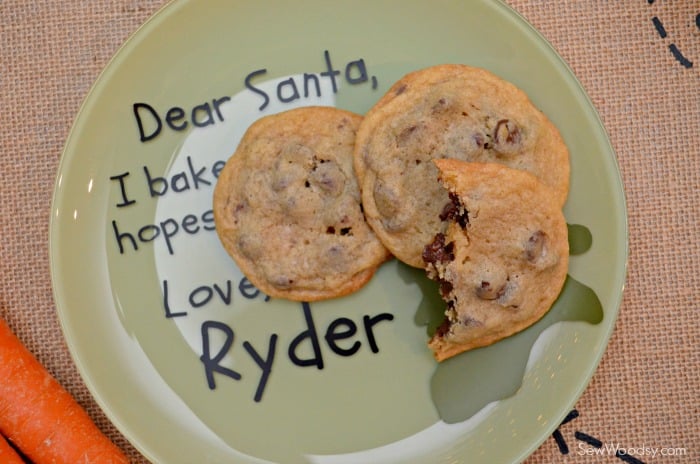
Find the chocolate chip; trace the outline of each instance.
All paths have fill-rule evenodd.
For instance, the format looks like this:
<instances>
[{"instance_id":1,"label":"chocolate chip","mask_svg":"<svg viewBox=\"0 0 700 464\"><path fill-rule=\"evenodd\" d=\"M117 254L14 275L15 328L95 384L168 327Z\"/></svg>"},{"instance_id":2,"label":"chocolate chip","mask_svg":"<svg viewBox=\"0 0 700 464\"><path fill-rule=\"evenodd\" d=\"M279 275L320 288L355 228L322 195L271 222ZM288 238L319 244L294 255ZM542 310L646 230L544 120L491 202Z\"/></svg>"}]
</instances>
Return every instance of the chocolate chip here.
<instances>
[{"instance_id":1,"label":"chocolate chip","mask_svg":"<svg viewBox=\"0 0 700 464\"><path fill-rule=\"evenodd\" d=\"M289 288L294 284L294 280L286 276L278 276L271 281L271 282L275 287L283 289Z\"/></svg>"},{"instance_id":2,"label":"chocolate chip","mask_svg":"<svg viewBox=\"0 0 700 464\"><path fill-rule=\"evenodd\" d=\"M440 293L443 298L446 298L453 289L453 284L449 281L440 278L439 283Z\"/></svg>"},{"instance_id":3,"label":"chocolate chip","mask_svg":"<svg viewBox=\"0 0 700 464\"><path fill-rule=\"evenodd\" d=\"M542 256L545 250L545 243L547 239L546 235L543 231L539 230L531 235L527 241L524 248L525 257L527 261L532 262L536 261L540 256Z\"/></svg>"},{"instance_id":4,"label":"chocolate chip","mask_svg":"<svg viewBox=\"0 0 700 464\"><path fill-rule=\"evenodd\" d=\"M480 285L476 289L476 294L480 299L487 300L496 300L504 294L506 286L504 285L497 288L488 281L481 281Z\"/></svg>"},{"instance_id":5,"label":"chocolate chip","mask_svg":"<svg viewBox=\"0 0 700 464\"><path fill-rule=\"evenodd\" d=\"M451 323L449 319L445 318L441 324L442 325L438 326L434 335L434 336L439 338L444 336L444 335L448 333L451 326Z\"/></svg>"},{"instance_id":6,"label":"chocolate chip","mask_svg":"<svg viewBox=\"0 0 700 464\"><path fill-rule=\"evenodd\" d=\"M444 98L440 98L433 106L432 109L433 113L438 113L444 111L448 108L448 101L443 97Z\"/></svg>"},{"instance_id":7,"label":"chocolate chip","mask_svg":"<svg viewBox=\"0 0 700 464\"><path fill-rule=\"evenodd\" d=\"M316 160L305 184L308 187L312 186L320 188L323 192L332 196L337 196L341 194L345 187L345 176L340 168L336 163L328 162L328 160Z\"/></svg>"},{"instance_id":8,"label":"chocolate chip","mask_svg":"<svg viewBox=\"0 0 700 464\"><path fill-rule=\"evenodd\" d=\"M423 261L427 264L432 264L449 262L455 260L454 249L454 242L445 243L445 235L441 233L438 233L432 242L424 247L422 254Z\"/></svg>"},{"instance_id":9,"label":"chocolate chip","mask_svg":"<svg viewBox=\"0 0 700 464\"><path fill-rule=\"evenodd\" d=\"M381 216L388 217L393 217L397 215L401 197L394 187L379 180L374 184L373 194L376 207Z\"/></svg>"},{"instance_id":10,"label":"chocolate chip","mask_svg":"<svg viewBox=\"0 0 700 464\"><path fill-rule=\"evenodd\" d=\"M451 201L447 203L446 203L442 211L439 216L440 220L443 221L449 220L453 219L454 215L457 210L457 208L455 204Z\"/></svg>"},{"instance_id":11,"label":"chocolate chip","mask_svg":"<svg viewBox=\"0 0 700 464\"><path fill-rule=\"evenodd\" d=\"M463 230L465 229L469 223L468 212L463 206L457 194L450 192L449 194L450 202L445 205L439 217L442 221L451 220L457 222Z\"/></svg>"},{"instance_id":12,"label":"chocolate chip","mask_svg":"<svg viewBox=\"0 0 700 464\"><path fill-rule=\"evenodd\" d=\"M466 327L475 327L482 326L483 324L484 323L472 317L464 315L460 320L460 324Z\"/></svg>"},{"instance_id":13,"label":"chocolate chip","mask_svg":"<svg viewBox=\"0 0 700 464\"><path fill-rule=\"evenodd\" d=\"M396 137L396 142L398 146L404 146L409 144L413 135L417 132L418 127L417 125L413 125L400 131Z\"/></svg>"},{"instance_id":14,"label":"chocolate chip","mask_svg":"<svg viewBox=\"0 0 700 464\"><path fill-rule=\"evenodd\" d=\"M342 236L348 236L346 235L352 236L352 227L344 227L340 228L339 233ZM336 234L337 230L335 226L328 226L326 229L326 233L332 235Z\"/></svg>"},{"instance_id":15,"label":"chocolate chip","mask_svg":"<svg viewBox=\"0 0 700 464\"><path fill-rule=\"evenodd\" d=\"M242 204L242 203L238 203L240 204L237 204L232 213L232 219L234 224L238 224L241 214L245 209L245 205Z\"/></svg>"},{"instance_id":16,"label":"chocolate chip","mask_svg":"<svg viewBox=\"0 0 700 464\"><path fill-rule=\"evenodd\" d=\"M521 137L521 133L519 127L513 122L508 119L501 119L496 124L493 135L493 140L497 146L505 144L516 145L520 143Z\"/></svg>"}]
</instances>

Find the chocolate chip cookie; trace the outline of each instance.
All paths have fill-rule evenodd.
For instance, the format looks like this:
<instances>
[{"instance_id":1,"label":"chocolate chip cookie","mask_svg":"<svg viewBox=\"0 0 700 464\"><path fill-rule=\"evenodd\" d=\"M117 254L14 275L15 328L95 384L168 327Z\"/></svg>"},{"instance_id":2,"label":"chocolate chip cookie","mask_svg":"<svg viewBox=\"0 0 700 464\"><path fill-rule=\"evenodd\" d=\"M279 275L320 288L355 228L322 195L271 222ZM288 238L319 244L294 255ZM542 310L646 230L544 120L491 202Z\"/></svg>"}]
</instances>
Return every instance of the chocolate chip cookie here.
<instances>
[{"instance_id":1,"label":"chocolate chip cookie","mask_svg":"<svg viewBox=\"0 0 700 464\"><path fill-rule=\"evenodd\" d=\"M485 70L464 65L447 64L431 67L408 74L395 83L365 116L358 131L354 155L355 170L359 178L367 220L387 248L400 260L415 267L423 267L421 253L424 247L443 226L438 214L448 200L448 193L435 181L437 173L431 159L451 158L474 162L491 162L530 172L551 188L554 202L560 207L565 203L569 187L569 153L557 129L542 112L535 107L525 93L510 83Z\"/></svg>"},{"instance_id":2,"label":"chocolate chip cookie","mask_svg":"<svg viewBox=\"0 0 700 464\"><path fill-rule=\"evenodd\" d=\"M444 159L433 161L439 170L439 179L449 198L440 215L449 223L445 231L437 233L421 254L429 277L437 281L443 298L447 303L444 322L428 342L437 360L441 361L464 351L490 344L524 329L536 322L549 310L563 288L568 268L568 234L566 222L552 189L527 172L492 163L475 163Z\"/></svg>"},{"instance_id":3,"label":"chocolate chip cookie","mask_svg":"<svg viewBox=\"0 0 700 464\"><path fill-rule=\"evenodd\" d=\"M360 191L353 169L353 147L361 116L332 107L304 107L265 117L252 124L244 135L238 147L221 172L214 191L213 206L216 230L223 245L249 280L266 295L298 301L314 301L342 296L358 289L368 282L379 265L390 256L366 222L363 214Z\"/></svg>"}]
</instances>

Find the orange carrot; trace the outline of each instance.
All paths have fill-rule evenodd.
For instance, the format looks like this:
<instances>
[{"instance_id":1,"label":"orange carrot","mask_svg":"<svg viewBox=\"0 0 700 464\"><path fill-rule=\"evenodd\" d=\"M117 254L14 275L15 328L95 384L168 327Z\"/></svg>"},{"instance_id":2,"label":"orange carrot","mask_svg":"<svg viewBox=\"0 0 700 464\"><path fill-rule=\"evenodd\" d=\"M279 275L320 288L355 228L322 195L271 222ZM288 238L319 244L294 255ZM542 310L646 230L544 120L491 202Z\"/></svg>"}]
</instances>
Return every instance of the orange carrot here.
<instances>
[{"instance_id":1,"label":"orange carrot","mask_svg":"<svg viewBox=\"0 0 700 464\"><path fill-rule=\"evenodd\" d=\"M0 436L0 462L4 464L24 464L24 461L16 452L5 439L1 434Z\"/></svg>"},{"instance_id":2,"label":"orange carrot","mask_svg":"<svg viewBox=\"0 0 700 464\"><path fill-rule=\"evenodd\" d=\"M0 317L0 433L13 442L21 452L36 464L129 464L126 456L100 431L87 414L68 392L53 378L12 332L5 322Z\"/></svg>"}]
</instances>

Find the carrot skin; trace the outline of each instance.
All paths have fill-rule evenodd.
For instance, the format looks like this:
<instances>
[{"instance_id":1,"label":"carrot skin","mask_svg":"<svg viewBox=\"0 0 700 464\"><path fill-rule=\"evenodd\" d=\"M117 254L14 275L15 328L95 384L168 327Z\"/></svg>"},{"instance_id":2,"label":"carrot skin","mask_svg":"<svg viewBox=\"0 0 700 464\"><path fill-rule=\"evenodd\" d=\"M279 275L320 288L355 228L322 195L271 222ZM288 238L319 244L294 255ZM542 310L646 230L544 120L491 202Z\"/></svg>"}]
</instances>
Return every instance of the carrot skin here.
<instances>
[{"instance_id":1,"label":"carrot skin","mask_svg":"<svg viewBox=\"0 0 700 464\"><path fill-rule=\"evenodd\" d=\"M128 464L128 459L96 426L85 411L63 387L46 370L13 333L4 320L0 319L0 393L0 433L9 439L30 459L36 464Z\"/></svg>"},{"instance_id":2,"label":"carrot skin","mask_svg":"<svg viewBox=\"0 0 700 464\"><path fill-rule=\"evenodd\" d=\"M25 464L24 460L19 456L16 452L5 439L1 434L0 437L0 462L4 464Z\"/></svg>"}]
</instances>

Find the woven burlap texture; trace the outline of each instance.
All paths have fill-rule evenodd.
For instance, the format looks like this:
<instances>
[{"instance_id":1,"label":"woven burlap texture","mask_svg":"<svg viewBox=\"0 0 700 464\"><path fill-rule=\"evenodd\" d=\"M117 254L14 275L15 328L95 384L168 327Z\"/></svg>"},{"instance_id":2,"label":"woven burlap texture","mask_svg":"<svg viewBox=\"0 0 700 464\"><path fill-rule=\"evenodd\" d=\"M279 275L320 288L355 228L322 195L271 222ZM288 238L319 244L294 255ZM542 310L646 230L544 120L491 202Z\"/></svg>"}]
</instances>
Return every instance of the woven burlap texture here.
<instances>
[{"instance_id":1,"label":"woven burlap texture","mask_svg":"<svg viewBox=\"0 0 700 464\"><path fill-rule=\"evenodd\" d=\"M629 212L629 249L628 276L621 310L610 345L590 384L576 405L578 417L559 428L559 440L549 439L525 462L529 464L622 462L618 456L585 456L581 451L587 437L626 447L681 448L684 456L636 456L642 462L699 462L698 394L700 390L700 330L696 320L700 297L700 84L700 6L696 2L646 1L536 2L512 0L508 3L533 24L569 64L598 110L618 156ZM47 244L51 197L61 151L80 105L101 71L124 40L165 3L153 0L37 1L7 0L0 2L0 95L2 106L0 138L3 184L0 190L0 312L24 343L88 411L98 425L137 463L147 462L120 434L101 411L83 383L69 355L57 320L51 287ZM561 441L567 444L568 454L562 453Z\"/></svg>"}]
</instances>

